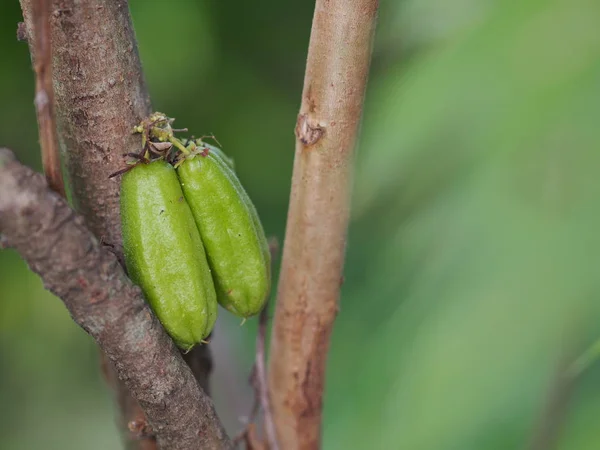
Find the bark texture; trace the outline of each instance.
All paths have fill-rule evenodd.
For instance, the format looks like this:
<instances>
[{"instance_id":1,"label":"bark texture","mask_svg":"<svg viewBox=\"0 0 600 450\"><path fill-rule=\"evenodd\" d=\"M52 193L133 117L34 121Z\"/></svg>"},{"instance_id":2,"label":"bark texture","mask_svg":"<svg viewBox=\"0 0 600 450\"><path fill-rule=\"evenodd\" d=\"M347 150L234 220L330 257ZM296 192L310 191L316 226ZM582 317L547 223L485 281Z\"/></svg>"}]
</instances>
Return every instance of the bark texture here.
<instances>
[{"instance_id":1,"label":"bark texture","mask_svg":"<svg viewBox=\"0 0 600 450\"><path fill-rule=\"evenodd\" d=\"M109 179L109 175L123 167L123 153L139 151L140 137L132 134L132 127L151 112L151 105L145 84L127 0L43 0L50 3L49 32L52 43L52 64L47 73L52 73L54 93L54 111L57 122L60 149L66 164L73 202L85 219L87 226L98 239L110 246L122 263L122 248L119 209L119 178ZM123 417L122 428L133 430L129 447L139 450L152 450L156 448L151 433L140 432L136 427L146 430L143 412L118 379L111 364L103 359L105 377L115 388ZM36 68L35 24L38 17L34 14L37 0L20 0L25 24L19 26L19 37L28 41L33 63ZM194 352L187 358L202 386L207 389L211 366L210 353L207 347Z\"/></svg>"},{"instance_id":2,"label":"bark texture","mask_svg":"<svg viewBox=\"0 0 600 450\"><path fill-rule=\"evenodd\" d=\"M34 64L36 84L35 89L35 102L40 140L40 144L44 171L50 187L64 197L66 196L59 153L56 126L54 115L54 97L52 77L52 55L49 18L50 14L50 0L35 0L34 6L35 38L32 46L38 56Z\"/></svg>"},{"instance_id":3,"label":"bark texture","mask_svg":"<svg viewBox=\"0 0 600 450\"><path fill-rule=\"evenodd\" d=\"M322 404L326 359L333 323L337 313L347 233L353 154L359 127L372 50L372 43L378 8L378 0L316 0L301 106L296 129L296 147L291 194L271 346L269 374L270 396L279 445L287 450L320 448Z\"/></svg>"},{"instance_id":4,"label":"bark texture","mask_svg":"<svg viewBox=\"0 0 600 450\"><path fill-rule=\"evenodd\" d=\"M89 228L104 242L119 250L121 245L119 210L119 179L108 179L109 175L123 166L123 153L136 151L140 144L140 137L132 134L132 128L151 112L150 100L145 85L127 1L119 0L53 0L51 11L51 31L53 54L53 75L56 106L55 110L61 146L68 170L75 207L85 218ZM33 36L32 0L21 0L27 34Z\"/></svg>"}]
</instances>

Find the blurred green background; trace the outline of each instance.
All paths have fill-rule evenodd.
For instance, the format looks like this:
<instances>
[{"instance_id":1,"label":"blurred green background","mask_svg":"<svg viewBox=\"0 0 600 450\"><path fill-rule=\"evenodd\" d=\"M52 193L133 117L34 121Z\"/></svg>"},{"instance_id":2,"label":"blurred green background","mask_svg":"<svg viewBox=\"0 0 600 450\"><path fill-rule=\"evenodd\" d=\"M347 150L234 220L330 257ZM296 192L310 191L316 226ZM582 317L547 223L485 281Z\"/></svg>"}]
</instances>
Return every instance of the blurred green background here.
<instances>
[{"instance_id":1,"label":"blurred green background","mask_svg":"<svg viewBox=\"0 0 600 450\"><path fill-rule=\"evenodd\" d=\"M331 349L325 405L324 449L497 450L526 448L540 416L560 357L573 358L600 337L600 177L600 3L596 0L483 1L479 0L383 0L356 168L353 212L341 306ZM131 0L131 8L146 76L155 109L167 112L197 135L213 132L236 161L239 175L257 205L268 234L283 238L293 156L295 120L299 104L314 2L183 1ZM0 449L106 449L119 447L112 400L97 370L98 355L90 338L73 323L61 303L43 290L40 282L13 251L0 251ZM0 144L14 149L22 161L41 170L33 100L33 79L27 47L14 39L20 12L17 0L2 3L0 18L2 65L0 72ZM213 347L216 363L213 385L217 407L231 433L237 430L253 399L246 381L253 357L255 320L243 327L221 314ZM567 450L600 449L600 364L592 364L577 381L556 448Z\"/></svg>"}]
</instances>

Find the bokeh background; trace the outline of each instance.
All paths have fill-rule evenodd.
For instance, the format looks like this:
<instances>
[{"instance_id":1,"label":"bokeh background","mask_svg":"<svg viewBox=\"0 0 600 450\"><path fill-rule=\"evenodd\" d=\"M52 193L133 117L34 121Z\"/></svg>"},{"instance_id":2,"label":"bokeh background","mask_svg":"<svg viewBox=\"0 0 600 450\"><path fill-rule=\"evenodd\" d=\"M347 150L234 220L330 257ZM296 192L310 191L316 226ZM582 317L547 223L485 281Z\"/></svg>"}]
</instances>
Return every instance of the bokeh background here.
<instances>
[{"instance_id":1,"label":"bokeh background","mask_svg":"<svg viewBox=\"0 0 600 450\"><path fill-rule=\"evenodd\" d=\"M325 405L324 449L499 450L526 448L544 408L559 360L572 361L600 337L600 26L600 3L596 0L383 0L356 167L353 209L341 306L331 349ZM314 2L183 1L131 0L131 9L154 108L177 118L176 125L189 128L197 135L213 132L236 161L239 175L256 204L268 233L283 239L293 157L295 119L299 104ZM43 290L42 284L13 251L0 251L0 450L119 449L112 397L99 375L95 345L71 320L61 303ZM20 12L17 0L0 5L0 144L14 149L22 161L41 170L33 102L33 80L27 46L14 38ZM253 401L247 381L253 355L255 320L242 327L222 313L213 346L216 362L213 388L218 409L233 434ZM576 381L556 448L567 450L600 449L600 366L592 360Z\"/></svg>"}]
</instances>

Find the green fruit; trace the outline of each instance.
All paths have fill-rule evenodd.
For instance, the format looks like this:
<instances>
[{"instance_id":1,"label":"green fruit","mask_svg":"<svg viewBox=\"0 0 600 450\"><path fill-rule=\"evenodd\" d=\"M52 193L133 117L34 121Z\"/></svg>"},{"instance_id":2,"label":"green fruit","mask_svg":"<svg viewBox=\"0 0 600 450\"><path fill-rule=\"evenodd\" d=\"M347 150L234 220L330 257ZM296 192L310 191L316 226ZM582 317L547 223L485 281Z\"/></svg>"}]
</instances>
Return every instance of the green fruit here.
<instances>
[{"instance_id":1,"label":"green fruit","mask_svg":"<svg viewBox=\"0 0 600 450\"><path fill-rule=\"evenodd\" d=\"M166 330L180 348L188 350L208 336L215 325L217 313L216 294L204 248L190 208L185 199L174 168L166 162L161 160L139 165L122 175L120 203L124 251L127 268L132 281L141 287L145 297Z\"/></svg>"},{"instance_id":2,"label":"green fruit","mask_svg":"<svg viewBox=\"0 0 600 450\"><path fill-rule=\"evenodd\" d=\"M197 139L193 140L189 139L184 141L184 145L188 148L192 142L197 148L203 149L201 148L207 149L215 156L219 157L232 171L235 171L235 163L233 158L227 155L220 148L210 145L206 143L201 139Z\"/></svg>"},{"instance_id":3,"label":"green fruit","mask_svg":"<svg viewBox=\"0 0 600 450\"><path fill-rule=\"evenodd\" d=\"M218 157L233 171L235 171L235 164L233 159L225 154L220 148L213 146L207 144L203 142L196 144L202 147L207 148L213 155Z\"/></svg>"},{"instance_id":4,"label":"green fruit","mask_svg":"<svg viewBox=\"0 0 600 450\"><path fill-rule=\"evenodd\" d=\"M253 204L233 171L211 146L203 144L204 152L189 157L179 165L177 171L185 197L192 211L203 242L211 269L219 304L234 314L245 318L258 314L265 305L270 289L271 282L269 249L263 228Z\"/></svg>"}]
</instances>

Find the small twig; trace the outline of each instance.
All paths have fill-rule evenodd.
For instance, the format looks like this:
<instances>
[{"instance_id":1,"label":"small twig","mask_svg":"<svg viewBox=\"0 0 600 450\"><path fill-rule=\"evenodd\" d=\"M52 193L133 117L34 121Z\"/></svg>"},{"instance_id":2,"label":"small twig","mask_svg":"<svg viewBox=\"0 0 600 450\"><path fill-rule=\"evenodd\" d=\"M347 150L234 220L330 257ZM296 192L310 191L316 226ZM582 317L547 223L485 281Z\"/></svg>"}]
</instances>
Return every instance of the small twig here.
<instances>
[{"instance_id":1,"label":"small twig","mask_svg":"<svg viewBox=\"0 0 600 450\"><path fill-rule=\"evenodd\" d=\"M542 411L527 448L529 450L551 450L556 448L564 420L568 410L569 402L572 396L577 380L577 375L570 370L572 366L573 360L571 353L564 353L555 370L554 376L546 396L546 403Z\"/></svg>"},{"instance_id":2,"label":"small twig","mask_svg":"<svg viewBox=\"0 0 600 450\"><path fill-rule=\"evenodd\" d=\"M35 86L35 104L37 116L42 157L44 171L50 187L65 198L65 190L61 167L54 111L54 94L52 82L52 50L49 19L50 13L50 0L35 0L33 5L34 39L33 43L35 58L34 68L36 81ZM24 27L19 27L18 38L25 37Z\"/></svg>"},{"instance_id":3,"label":"small twig","mask_svg":"<svg viewBox=\"0 0 600 450\"><path fill-rule=\"evenodd\" d=\"M574 378L580 375L600 358L600 340L596 340L593 344L586 348L580 356L576 358L567 370L566 374L571 376Z\"/></svg>"},{"instance_id":4,"label":"small twig","mask_svg":"<svg viewBox=\"0 0 600 450\"><path fill-rule=\"evenodd\" d=\"M239 445L242 441L246 442L247 450L250 450L259 446L255 432L255 421L260 409L262 409L263 414L266 439L268 446L268 450L279 450L274 422L270 405L267 373L265 365L266 359L265 344L269 318L268 312L270 303L268 300L259 315L259 320L256 341L255 361L249 379L250 384L253 386L255 396L252 408L247 420L247 423L243 430L238 433L233 441L235 445ZM272 266L279 252L279 244L277 238L274 237L269 240L269 248L271 255Z\"/></svg>"},{"instance_id":5,"label":"small twig","mask_svg":"<svg viewBox=\"0 0 600 450\"><path fill-rule=\"evenodd\" d=\"M246 445L246 450L271 450L265 446L264 442L257 436L256 427L254 424L250 424L246 433L244 437Z\"/></svg>"},{"instance_id":6,"label":"small twig","mask_svg":"<svg viewBox=\"0 0 600 450\"><path fill-rule=\"evenodd\" d=\"M251 427L253 427L261 407L261 396L259 391L260 387L257 378L257 374L256 355L255 357L255 361L252 366L250 374L248 378L248 382L253 389L254 396L250 413L246 416L239 419L244 423L244 427L234 436L233 440L234 448L238 448L241 444L247 440Z\"/></svg>"},{"instance_id":7,"label":"small twig","mask_svg":"<svg viewBox=\"0 0 600 450\"><path fill-rule=\"evenodd\" d=\"M255 362L256 368L256 376L259 389L260 401L263 412L265 427L265 432L269 450L279 450L275 426L270 405L268 379L267 371L265 367L266 361L265 344L266 340L267 328L269 319L268 312L270 302L267 303L260 313L256 344L256 358ZM278 254L279 249L279 245L276 238L272 238L269 242L269 246L272 264Z\"/></svg>"},{"instance_id":8,"label":"small twig","mask_svg":"<svg viewBox=\"0 0 600 450\"><path fill-rule=\"evenodd\" d=\"M252 374L252 383L254 387L256 399L250 417L249 427L252 426L259 409L259 405L263 412L265 432L265 436L269 450L280 450L277 442L276 433L270 406L267 375L265 365L266 356L265 351L266 334L268 325L269 317L268 313L269 305L269 301L262 310L259 316L259 321L256 342L256 353L254 367Z\"/></svg>"},{"instance_id":9,"label":"small twig","mask_svg":"<svg viewBox=\"0 0 600 450\"><path fill-rule=\"evenodd\" d=\"M202 140L209 138L213 140L221 149L222 147L222 145L218 140L214 134L215 133L211 133L211 134L200 137L199 139Z\"/></svg>"},{"instance_id":10,"label":"small twig","mask_svg":"<svg viewBox=\"0 0 600 450\"><path fill-rule=\"evenodd\" d=\"M238 448L244 442L246 446L246 450L270 450L259 437L257 434L256 427L255 423L249 423L236 437L234 441L235 448Z\"/></svg>"}]
</instances>

